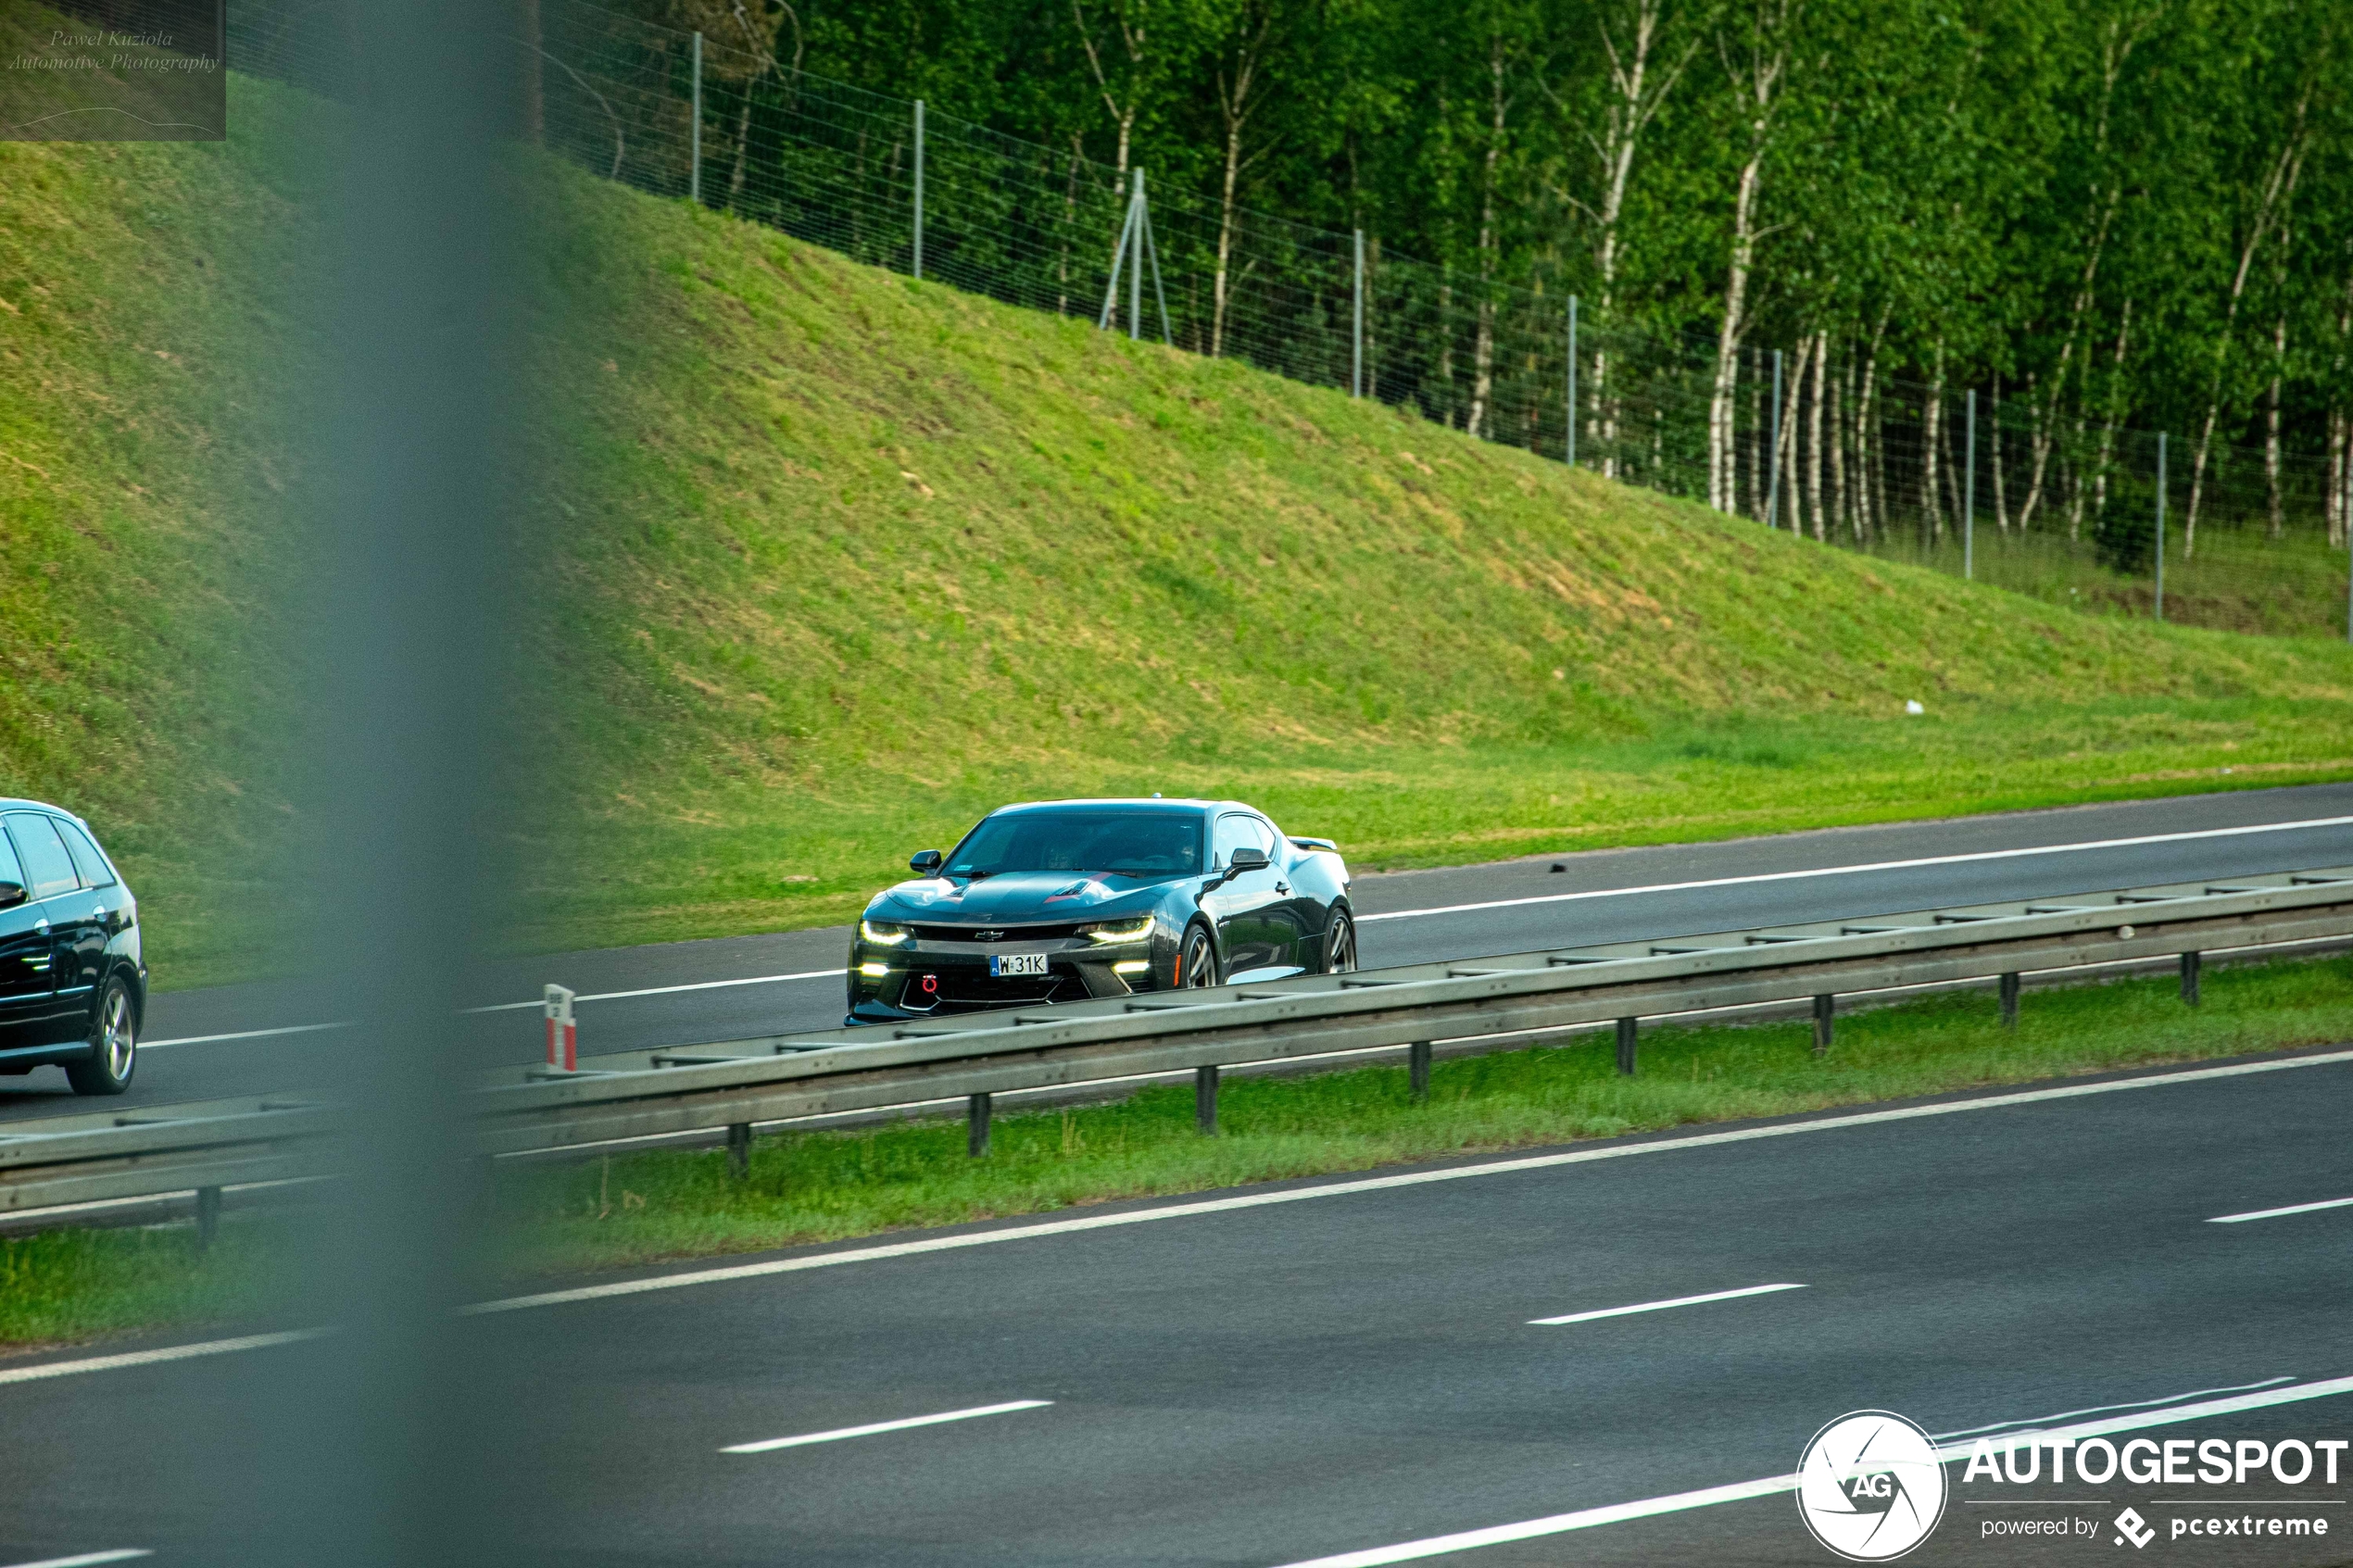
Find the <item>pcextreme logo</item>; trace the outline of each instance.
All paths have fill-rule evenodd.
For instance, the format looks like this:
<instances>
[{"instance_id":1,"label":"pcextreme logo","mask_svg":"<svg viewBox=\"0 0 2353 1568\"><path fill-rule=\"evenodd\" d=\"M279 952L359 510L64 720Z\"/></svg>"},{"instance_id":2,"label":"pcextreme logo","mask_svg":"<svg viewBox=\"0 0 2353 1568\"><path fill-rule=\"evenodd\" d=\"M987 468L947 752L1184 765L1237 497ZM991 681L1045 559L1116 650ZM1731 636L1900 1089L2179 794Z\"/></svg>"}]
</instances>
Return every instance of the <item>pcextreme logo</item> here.
<instances>
[{"instance_id":1,"label":"pcextreme logo","mask_svg":"<svg viewBox=\"0 0 2353 1568\"><path fill-rule=\"evenodd\" d=\"M1880 1562L1901 1557L1928 1537L1941 1519L1947 1500L1946 1475L1935 1443L1924 1430L1903 1416L1882 1411L1863 1411L1843 1416L1824 1426L1806 1446L1798 1469L1797 1500L1801 1516L1813 1537L1828 1549L1849 1562Z\"/></svg>"}]
</instances>

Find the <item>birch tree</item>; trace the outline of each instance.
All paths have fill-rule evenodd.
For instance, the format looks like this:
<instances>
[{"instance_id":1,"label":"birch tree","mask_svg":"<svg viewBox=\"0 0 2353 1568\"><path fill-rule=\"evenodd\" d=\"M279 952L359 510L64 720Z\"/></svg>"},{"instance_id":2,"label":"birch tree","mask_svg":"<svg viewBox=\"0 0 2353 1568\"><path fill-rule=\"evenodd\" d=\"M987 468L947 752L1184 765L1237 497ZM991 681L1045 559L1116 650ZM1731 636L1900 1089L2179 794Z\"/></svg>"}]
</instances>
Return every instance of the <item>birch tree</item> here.
<instances>
[{"instance_id":1,"label":"birch tree","mask_svg":"<svg viewBox=\"0 0 2353 1568\"><path fill-rule=\"evenodd\" d=\"M1729 252L1720 309L1709 413L1708 504L1719 511L1731 511L1735 504L1735 413L1741 351L1750 326L1751 289L1761 230L1760 209L1767 162L1771 154L1787 83L1800 0L1756 0L1741 39L1719 38L1719 53L1732 94L1742 134L1740 167L1735 180Z\"/></svg>"}]
</instances>

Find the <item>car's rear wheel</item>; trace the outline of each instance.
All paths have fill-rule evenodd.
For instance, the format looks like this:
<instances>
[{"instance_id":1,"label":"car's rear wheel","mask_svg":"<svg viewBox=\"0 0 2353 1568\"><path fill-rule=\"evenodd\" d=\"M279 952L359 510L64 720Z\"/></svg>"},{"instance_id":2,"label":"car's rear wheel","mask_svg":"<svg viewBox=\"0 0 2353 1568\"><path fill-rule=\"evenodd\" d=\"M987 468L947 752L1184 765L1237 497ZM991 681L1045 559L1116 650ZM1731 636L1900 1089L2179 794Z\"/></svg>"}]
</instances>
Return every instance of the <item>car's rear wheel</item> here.
<instances>
[{"instance_id":1,"label":"car's rear wheel","mask_svg":"<svg viewBox=\"0 0 2353 1568\"><path fill-rule=\"evenodd\" d=\"M1327 973L1344 973L1353 972L1357 967L1356 939L1353 922L1345 909L1335 909L1332 913L1327 938L1324 971Z\"/></svg>"},{"instance_id":2,"label":"car's rear wheel","mask_svg":"<svg viewBox=\"0 0 2353 1568\"><path fill-rule=\"evenodd\" d=\"M1216 961L1214 945L1206 927L1195 925L1189 929L1180 954L1177 982L1180 988L1208 988L1217 985Z\"/></svg>"},{"instance_id":3,"label":"car's rear wheel","mask_svg":"<svg viewBox=\"0 0 2353 1568\"><path fill-rule=\"evenodd\" d=\"M92 1026L90 1055L84 1060L65 1064L71 1087L80 1095L118 1095L127 1090L136 1066L136 1019L127 987L120 977L109 978L102 991Z\"/></svg>"}]
</instances>

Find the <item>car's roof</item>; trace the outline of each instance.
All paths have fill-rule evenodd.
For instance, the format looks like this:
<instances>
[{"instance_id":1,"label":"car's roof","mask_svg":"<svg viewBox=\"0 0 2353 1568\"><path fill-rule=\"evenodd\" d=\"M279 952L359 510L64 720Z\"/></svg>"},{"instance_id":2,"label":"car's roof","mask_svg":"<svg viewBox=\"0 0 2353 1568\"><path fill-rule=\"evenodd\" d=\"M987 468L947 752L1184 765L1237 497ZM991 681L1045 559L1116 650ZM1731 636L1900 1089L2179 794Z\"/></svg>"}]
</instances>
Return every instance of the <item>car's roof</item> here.
<instances>
[{"instance_id":1,"label":"car's roof","mask_svg":"<svg viewBox=\"0 0 2353 1568\"><path fill-rule=\"evenodd\" d=\"M63 808L38 800L16 797L0 797L0 810L29 809L38 809L67 817L78 822L83 821L74 813Z\"/></svg>"},{"instance_id":2,"label":"car's roof","mask_svg":"<svg viewBox=\"0 0 2353 1568\"><path fill-rule=\"evenodd\" d=\"M1144 809L1205 810L1226 808L1252 809L1236 802L1189 798L1155 797L1101 797L1013 803L1000 808L990 814L1076 808L1101 808L1110 807Z\"/></svg>"}]
</instances>

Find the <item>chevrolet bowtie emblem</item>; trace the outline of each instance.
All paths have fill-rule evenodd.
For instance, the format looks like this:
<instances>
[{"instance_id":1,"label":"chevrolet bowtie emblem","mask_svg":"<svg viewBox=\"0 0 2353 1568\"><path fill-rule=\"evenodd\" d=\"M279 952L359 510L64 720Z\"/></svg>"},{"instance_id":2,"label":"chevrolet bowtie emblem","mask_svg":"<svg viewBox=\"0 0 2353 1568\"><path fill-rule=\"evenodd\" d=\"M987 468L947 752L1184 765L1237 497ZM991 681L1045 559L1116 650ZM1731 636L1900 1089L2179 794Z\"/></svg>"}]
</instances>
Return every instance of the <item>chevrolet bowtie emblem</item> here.
<instances>
[{"instance_id":1,"label":"chevrolet bowtie emblem","mask_svg":"<svg viewBox=\"0 0 2353 1568\"><path fill-rule=\"evenodd\" d=\"M1002 929L988 929L974 932L975 939L985 942L992 942L1002 939L1006 934Z\"/></svg>"}]
</instances>

